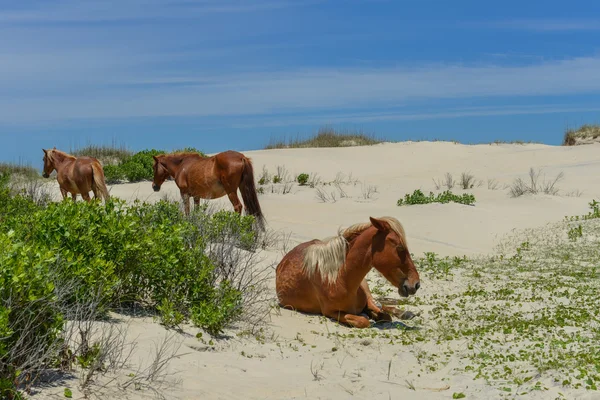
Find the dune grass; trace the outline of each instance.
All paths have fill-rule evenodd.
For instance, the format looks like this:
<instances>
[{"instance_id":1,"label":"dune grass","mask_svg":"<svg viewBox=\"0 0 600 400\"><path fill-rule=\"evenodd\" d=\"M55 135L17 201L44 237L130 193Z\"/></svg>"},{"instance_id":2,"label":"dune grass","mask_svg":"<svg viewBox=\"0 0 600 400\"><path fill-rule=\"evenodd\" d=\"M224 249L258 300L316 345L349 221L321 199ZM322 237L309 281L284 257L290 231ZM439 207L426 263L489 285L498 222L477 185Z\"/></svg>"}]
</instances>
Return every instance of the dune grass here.
<instances>
[{"instance_id":1,"label":"dune grass","mask_svg":"<svg viewBox=\"0 0 600 400\"><path fill-rule=\"evenodd\" d=\"M577 129L567 129L564 136L563 143L564 146L571 146L576 145L580 142L585 141L598 139L600 136L600 125L594 124L586 124Z\"/></svg>"},{"instance_id":2,"label":"dune grass","mask_svg":"<svg viewBox=\"0 0 600 400\"><path fill-rule=\"evenodd\" d=\"M299 148L334 147L340 147L363 146L374 145L383 142L372 135L366 134L360 131L340 131L330 127L324 127L319 129L316 135L308 138L300 138L299 136L294 139L271 139L269 143L265 148L266 149Z\"/></svg>"},{"instance_id":3,"label":"dune grass","mask_svg":"<svg viewBox=\"0 0 600 400\"><path fill-rule=\"evenodd\" d=\"M36 178L40 177L39 171L31 165L19 163L12 163L0 162L0 175L7 174L14 176L20 176L28 178Z\"/></svg>"},{"instance_id":4,"label":"dune grass","mask_svg":"<svg viewBox=\"0 0 600 400\"><path fill-rule=\"evenodd\" d=\"M84 156L94 157L101 161L105 165L114 165L118 164L127 158L133 155L133 152L127 149L126 146L114 143L110 145L99 145L91 144L84 147L73 149L71 150L71 154L77 157Z\"/></svg>"}]
</instances>

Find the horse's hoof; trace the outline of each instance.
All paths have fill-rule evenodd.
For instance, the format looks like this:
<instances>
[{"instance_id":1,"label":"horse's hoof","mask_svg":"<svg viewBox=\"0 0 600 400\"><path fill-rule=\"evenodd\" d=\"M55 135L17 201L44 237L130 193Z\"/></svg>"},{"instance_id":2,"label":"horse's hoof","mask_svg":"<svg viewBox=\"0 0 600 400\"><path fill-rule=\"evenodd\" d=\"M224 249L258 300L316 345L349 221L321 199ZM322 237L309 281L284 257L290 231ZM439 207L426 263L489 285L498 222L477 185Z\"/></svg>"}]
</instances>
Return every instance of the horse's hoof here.
<instances>
[{"instance_id":1,"label":"horse's hoof","mask_svg":"<svg viewBox=\"0 0 600 400\"><path fill-rule=\"evenodd\" d=\"M410 311L404 311L399 317L399 319L404 320L408 320L413 319L416 315Z\"/></svg>"}]
</instances>

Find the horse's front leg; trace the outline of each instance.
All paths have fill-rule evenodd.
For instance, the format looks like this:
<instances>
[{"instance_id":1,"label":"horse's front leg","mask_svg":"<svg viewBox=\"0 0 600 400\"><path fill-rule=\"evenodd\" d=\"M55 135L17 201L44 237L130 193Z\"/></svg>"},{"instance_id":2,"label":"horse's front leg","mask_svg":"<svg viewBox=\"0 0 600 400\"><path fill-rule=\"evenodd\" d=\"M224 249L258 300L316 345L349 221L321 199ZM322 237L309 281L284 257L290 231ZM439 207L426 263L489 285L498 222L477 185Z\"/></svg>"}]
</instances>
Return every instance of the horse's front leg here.
<instances>
[{"instance_id":1,"label":"horse's front leg","mask_svg":"<svg viewBox=\"0 0 600 400\"><path fill-rule=\"evenodd\" d=\"M63 198L63 201L67 198L68 194L68 193L65 189L61 188L60 187L60 191Z\"/></svg>"},{"instance_id":2,"label":"horse's front leg","mask_svg":"<svg viewBox=\"0 0 600 400\"><path fill-rule=\"evenodd\" d=\"M370 291L366 278L361 282L359 290L363 290L364 293L367 299L367 306L365 310L370 317L372 319L376 321L392 321L392 317L389 313L385 312L376 304L374 299Z\"/></svg>"},{"instance_id":3,"label":"horse's front leg","mask_svg":"<svg viewBox=\"0 0 600 400\"><path fill-rule=\"evenodd\" d=\"M408 320L414 318L415 314L409 311L405 310L401 310L396 307L392 306L383 305L380 307L376 304L374 299L370 291L366 278L361 282L360 288L364 291L367 298L367 310L369 315L373 320L380 321L392 321L392 315L400 319L404 320Z\"/></svg>"},{"instance_id":4,"label":"horse's front leg","mask_svg":"<svg viewBox=\"0 0 600 400\"><path fill-rule=\"evenodd\" d=\"M76 202L77 194L75 193L71 193L71 195L73 202Z\"/></svg>"}]
</instances>

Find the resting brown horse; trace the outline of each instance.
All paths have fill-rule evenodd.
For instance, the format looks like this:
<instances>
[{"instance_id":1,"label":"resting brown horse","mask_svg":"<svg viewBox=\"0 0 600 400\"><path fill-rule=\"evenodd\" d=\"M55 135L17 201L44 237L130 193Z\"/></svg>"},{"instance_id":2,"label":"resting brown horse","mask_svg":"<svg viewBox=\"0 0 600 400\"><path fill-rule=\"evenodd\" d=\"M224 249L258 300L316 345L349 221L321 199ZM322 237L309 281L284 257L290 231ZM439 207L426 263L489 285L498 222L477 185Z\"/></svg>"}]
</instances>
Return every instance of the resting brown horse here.
<instances>
[{"instance_id":1,"label":"resting brown horse","mask_svg":"<svg viewBox=\"0 0 600 400\"><path fill-rule=\"evenodd\" d=\"M57 170L57 180L64 200L69 192L75 202L77 194L81 194L82 198L89 202L90 200L89 191L93 191L95 198L103 197L105 201L110 197L105 183L105 179L103 169L100 163L96 158L90 157L75 157L54 148L49 150L43 149L44 153L44 168L43 177L48 178L53 171Z\"/></svg>"},{"instance_id":2,"label":"resting brown horse","mask_svg":"<svg viewBox=\"0 0 600 400\"><path fill-rule=\"evenodd\" d=\"M178 153L155 156L153 167L154 171L153 188L158 193L162 184L169 176L173 177L180 191L186 215L190 213L189 199L193 197L196 207L201 199L215 199L227 195L233 206L235 211L241 214L242 206L237 194L239 187L247 213L254 216L260 227L264 227L264 219L258 199L254 181L253 167L250 159L238 152L232 151L225 151L210 157L204 157L196 153Z\"/></svg>"},{"instance_id":3,"label":"resting brown horse","mask_svg":"<svg viewBox=\"0 0 600 400\"><path fill-rule=\"evenodd\" d=\"M376 305L370 293L365 277L372 268L376 268L391 284L398 288L399 294L404 297L415 294L420 286L419 275L410 256L403 227L397 219L390 217L370 218L370 223L356 224L339 233L338 236L324 241L314 240L300 244L286 254L276 269L276 291L281 306L308 313L321 314L357 328L370 327L369 319L364 314L375 320L392 320L390 312L396 314L398 310L392 307L383 310Z\"/></svg>"}]
</instances>

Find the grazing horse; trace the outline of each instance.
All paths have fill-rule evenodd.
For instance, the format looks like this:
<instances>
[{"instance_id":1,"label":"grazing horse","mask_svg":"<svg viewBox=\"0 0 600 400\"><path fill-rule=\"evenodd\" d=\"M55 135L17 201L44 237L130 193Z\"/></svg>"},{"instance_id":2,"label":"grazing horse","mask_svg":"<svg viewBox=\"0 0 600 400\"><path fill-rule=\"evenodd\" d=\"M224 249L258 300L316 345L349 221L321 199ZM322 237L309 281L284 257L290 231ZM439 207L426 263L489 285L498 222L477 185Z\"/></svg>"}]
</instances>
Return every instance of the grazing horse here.
<instances>
[{"instance_id":1,"label":"grazing horse","mask_svg":"<svg viewBox=\"0 0 600 400\"><path fill-rule=\"evenodd\" d=\"M399 311L381 309L375 303L369 291L365 277L372 268L376 269L393 285L398 288L399 294L404 297L415 294L420 286L419 275L410 256L403 227L398 220L392 217L371 218L369 223L356 224L338 233L338 236L322 241L314 240L300 244L286 254L277 267L276 272L276 290L280 306L303 312L323 315L357 328L365 328L370 326L369 319L392 321L389 312Z\"/></svg>"},{"instance_id":2,"label":"grazing horse","mask_svg":"<svg viewBox=\"0 0 600 400\"><path fill-rule=\"evenodd\" d=\"M57 179L63 199L66 199L69 192L75 202L77 194L81 194L82 198L86 201L90 201L89 191L93 191L95 198L103 197L105 201L110 198L105 182L104 172L101 164L96 158L90 157L76 157L61 151L55 148L50 150L43 149L44 153L43 163L44 162L43 178L48 178L55 169L57 172Z\"/></svg>"},{"instance_id":3,"label":"grazing horse","mask_svg":"<svg viewBox=\"0 0 600 400\"><path fill-rule=\"evenodd\" d=\"M170 176L174 178L175 182L179 189L184 205L185 214L189 216L190 210L189 198L193 197L196 207L201 199L215 199L227 195L237 213L241 214L242 206L237 194L239 188L248 214L253 215L261 228L264 227L264 219L258 199L254 181L253 167L250 159L237 151L225 151L210 157L205 157L195 153L178 153L154 156L154 177L152 187L155 192L159 191L163 182Z\"/></svg>"}]
</instances>

